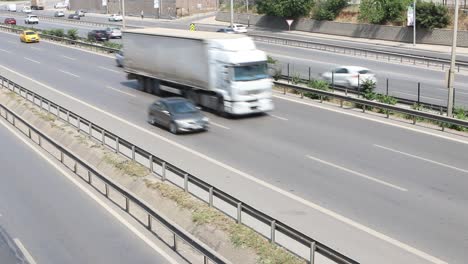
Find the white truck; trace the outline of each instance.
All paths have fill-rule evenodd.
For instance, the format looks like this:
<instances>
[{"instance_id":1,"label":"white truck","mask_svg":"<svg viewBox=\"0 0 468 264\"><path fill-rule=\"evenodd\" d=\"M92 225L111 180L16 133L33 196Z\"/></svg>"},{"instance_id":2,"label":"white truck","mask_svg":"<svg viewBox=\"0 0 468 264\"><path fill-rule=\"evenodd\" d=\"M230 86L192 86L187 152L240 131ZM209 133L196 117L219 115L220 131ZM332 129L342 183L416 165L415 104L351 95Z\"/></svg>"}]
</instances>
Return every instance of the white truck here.
<instances>
[{"instance_id":1,"label":"white truck","mask_svg":"<svg viewBox=\"0 0 468 264\"><path fill-rule=\"evenodd\" d=\"M45 4L45 0L31 0L31 9L34 10L44 10Z\"/></svg>"},{"instance_id":2,"label":"white truck","mask_svg":"<svg viewBox=\"0 0 468 264\"><path fill-rule=\"evenodd\" d=\"M144 91L158 95L166 91L184 96L196 104L216 111L220 114L241 115L270 111L274 108L272 100L272 81L267 71L267 57L265 53L257 49L252 39L246 36L241 35L157 28L123 30L123 52L124 56L123 65L128 79L137 79Z\"/></svg>"},{"instance_id":3,"label":"white truck","mask_svg":"<svg viewBox=\"0 0 468 264\"><path fill-rule=\"evenodd\" d=\"M17 7L16 4L8 4L7 6L7 10L10 12L15 12L17 11Z\"/></svg>"}]
</instances>

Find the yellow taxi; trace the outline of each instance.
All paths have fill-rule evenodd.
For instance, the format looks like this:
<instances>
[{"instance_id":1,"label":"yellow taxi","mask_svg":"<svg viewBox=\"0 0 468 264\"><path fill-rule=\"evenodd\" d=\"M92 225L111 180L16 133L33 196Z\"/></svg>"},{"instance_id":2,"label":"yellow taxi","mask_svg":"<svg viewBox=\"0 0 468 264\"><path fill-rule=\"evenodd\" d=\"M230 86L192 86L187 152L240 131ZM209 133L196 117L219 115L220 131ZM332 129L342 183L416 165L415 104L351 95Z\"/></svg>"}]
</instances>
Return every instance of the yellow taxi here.
<instances>
[{"instance_id":1,"label":"yellow taxi","mask_svg":"<svg viewBox=\"0 0 468 264\"><path fill-rule=\"evenodd\" d=\"M32 42L39 42L40 40L38 33L34 31L30 30L25 30L21 32L20 37L21 42L31 43Z\"/></svg>"}]
</instances>

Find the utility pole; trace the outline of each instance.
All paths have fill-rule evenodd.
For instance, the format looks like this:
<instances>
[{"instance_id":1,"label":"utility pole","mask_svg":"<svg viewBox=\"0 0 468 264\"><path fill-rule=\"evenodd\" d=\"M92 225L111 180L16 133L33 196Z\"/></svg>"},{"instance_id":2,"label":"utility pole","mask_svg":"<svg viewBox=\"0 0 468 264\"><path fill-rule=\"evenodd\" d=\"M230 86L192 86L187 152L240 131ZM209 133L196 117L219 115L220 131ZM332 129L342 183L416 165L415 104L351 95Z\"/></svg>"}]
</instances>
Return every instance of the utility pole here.
<instances>
[{"instance_id":1,"label":"utility pole","mask_svg":"<svg viewBox=\"0 0 468 264\"><path fill-rule=\"evenodd\" d=\"M416 0L414 0L413 5L413 20L414 18L413 27L413 46L416 46Z\"/></svg>"},{"instance_id":2,"label":"utility pole","mask_svg":"<svg viewBox=\"0 0 468 264\"><path fill-rule=\"evenodd\" d=\"M448 76L448 97L447 112L447 116L452 117L453 113L454 99L454 80L455 76L456 58L457 37L458 31L458 11L459 13L458 6L459 8L458 1L460 0L455 0L455 5L454 24L452 45L451 56L451 63Z\"/></svg>"},{"instance_id":3,"label":"utility pole","mask_svg":"<svg viewBox=\"0 0 468 264\"><path fill-rule=\"evenodd\" d=\"M121 11L122 9L122 28L124 29L126 28L126 24L125 9L125 0L122 0Z\"/></svg>"},{"instance_id":4,"label":"utility pole","mask_svg":"<svg viewBox=\"0 0 468 264\"><path fill-rule=\"evenodd\" d=\"M233 7L234 3L233 0L231 0L230 3L230 25L232 29L233 27L234 15L234 11Z\"/></svg>"},{"instance_id":5,"label":"utility pole","mask_svg":"<svg viewBox=\"0 0 468 264\"><path fill-rule=\"evenodd\" d=\"M246 13L249 13L249 0L246 0Z\"/></svg>"}]
</instances>

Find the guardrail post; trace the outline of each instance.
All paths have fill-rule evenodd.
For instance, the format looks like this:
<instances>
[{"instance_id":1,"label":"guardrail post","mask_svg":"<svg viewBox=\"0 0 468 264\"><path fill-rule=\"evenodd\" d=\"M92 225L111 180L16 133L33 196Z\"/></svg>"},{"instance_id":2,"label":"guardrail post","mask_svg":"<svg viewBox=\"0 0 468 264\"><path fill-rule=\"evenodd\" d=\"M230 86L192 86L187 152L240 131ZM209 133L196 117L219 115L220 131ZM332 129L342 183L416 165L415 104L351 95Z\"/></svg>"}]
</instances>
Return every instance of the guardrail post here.
<instances>
[{"instance_id":1,"label":"guardrail post","mask_svg":"<svg viewBox=\"0 0 468 264\"><path fill-rule=\"evenodd\" d=\"M70 123L69 116L70 118L69 111L67 111L66 114L66 119L67 123Z\"/></svg>"},{"instance_id":2,"label":"guardrail post","mask_svg":"<svg viewBox=\"0 0 468 264\"><path fill-rule=\"evenodd\" d=\"M105 145L105 138L106 132L103 128L101 131L102 138L101 139L101 145Z\"/></svg>"},{"instance_id":3,"label":"guardrail post","mask_svg":"<svg viewBox=\"0 0 468 264\"><path fill-rule=\"evenodd\" d=\"M88 170L87 172L88 178L88 182L91 186L92 184L92 176L91 171Z\"/></svg>"},{"instance_id":4,"label":"guardrail post","mask_svg":"<svg viewBox=\"0 0 468 264\"><path fill-rule=\"evenodd\" d=\"M116 140L115 153L119 153L119 137L116 137Z\"/></svg>"},{"instance_id":5,"label":"guardrail post","mask_svg":"<svg viewBox=\"0 0 468 264\"><path fill-rule=\"evenodd\" d=\"M28 138L31 138L31 129L32 128L28 127Z\"/></svg>"},{"instance_id":6,"label":"guardrail post","mask_svg":"<svg viewBox=\"0 0 468 264\"><path fill-rule=\"evenodd\" d=\"M308 263L313 264L315 263L315 256L316 246L316 242L312 242L310 248L310 262Z\"/></svg>"},{"instance_id":7,"label":"guardrail post","mask_svg":"<svg viewBox=\"0 0 468 264\"><path fill-rule=\"evenodd\" d=\"M417 120L417 117L415 116L413 116L413 125L415 125Z\"/></svg>"},{"instance_id":8,"label":"guardrail post","mask_svg":"<svg viewBox=\"0 0 468 264\"><path fill-rule=\"evenodd\" d=\"M164 181L166 180L166 162L163 161L162 163L162 167L161 180Z\"/></svg>"},{"instance_id":9,"label":"guardrail post","mask_svg":"<svg viewBox=\"0 0 468 264\"><path fill-rule=\"evenodd\" d=\"M109 197L109 188L108 184L105 184L105 195L108 199Z\"/></svg>"},{"instance_id":10,"label":"guardrail post","mask_svg":"<svg viewBox=\"0 0 468 264\"><path fill-rule=\"evenodd\" d=\"M91 140L92 137L92 124L90 121L88 124L88 135Z\"/></svg>"},{"instance_id":11,"label":"guardrail post","mask_svg":"<svg viewBox=\"0 0 468 264\"><path fill-rule=\"evenodd\" d=\"M209 207L213 207L213 187L209 187Z\"/></svg>"},{"instance_id":12,"label":"guardrail post","mask_svg":"<svg viewBox=\"0 0 468 264\"><path fill-rule=\"evenodd\" d=\"M204 264L208 264L208 259L206 255L204 255L203 258L203 262Z\"/></svg>"},{"instance_id":13,"label":"guardrail post","mask_svg":"<svg viewBox=\"0 0 468 264\"><path fill-rule=\"evenodd\" d=\"M60 106L56 105L56 110L58 119L61 120L60 112L61 110L60 111Z\"/></svg>"},{"instance_id":14,"label":"guardrail post","mask_svg":"<svg viewBox=\"0 0 468 264\"><path fill-rule=\"evenodd\" d=\"M42 147L42 139L40 135L38 135L38 145Z\"/></svg>"},{"instance_id":15,"label":"guardrail post","mask_svg":"<svg viewBox=\"0 0 468 264\"><path fill-rule=\"evenodd\" d=\"M51 104L49 100L47 106L47 112L50 113L50 108Z\"/></svg>"},{"instance_id":16,"label":"guardrail post","mask_svg":"<svg viewBox=\"0 0 468 264\"><path fill-rule=\"evenodd\" d=\"M135 161L135 147L133 144L131 148L132 154L132 160Z\"/></svg>"},{"instance_id":17,"label":"guardrail post","mask_svg":"<svg viewBox=\"0 0 468 264\"><path fill-rule=\"evenodd\" d=\"M419 81L418 83L418 90L417 99L417 103L420 104L420 87L421 85Z\"/></svg>"},{"instance_id":18,"label":"guardrail post","mask_svg":"<svg viewBox=\"0 0 468 264\"><path fill-rule=\"evenodd\" d=\"M151 155L149 155L148 160L149 164L147 165L149 165L149 169L150 173L153 173L153 156Z\"/></svg>"},{"instance_id":19,"label":"guardrail post","mask_svg":"<svg viewBox=\"0 0 468 264\"><path fill-rule=\"evenodd\" d=\"M243 203L239 202L237 204L237 223L240 224L242 223L241 218L242 208L242 204Z\"/></svg>"},{"instance_id":20,"label":"guardrail post","mask_svg":"<svg viewBox=\"0 0 468 264\"><path fill-rule=\"evenodd\" d=\"M15 126L15 120L16 120L15 116L12 116L12 125Z\"/></svg>"},{"instance_id":21,"label":"guardrail post","mask_svg":"<svg viewBox=\"0 0 468 264\"><path fill-rule=\"evenodd\" d=\"M277 221L273 220L271 222L271 230L270 241L271 243L275 243L275 234L276 226L276 222Z\"/></svg>"},{"instance_id":22,"label":"guardrail post","mask_svg":"<svg viewBox=\"0 0 468 264\"><path fill-rule=\"evenodd\" d=\"M363 113L365 113L365 110L366 106L364 105L363 104L362 109Z\"/></svg>"},{"instance_id":23,"label":"guardrail post","mask_svg":"<svg viewBox=\"0 0 468 264\"><path fill-rule=\"evenodd\" d=\"M184 176L184 191L187 192L188 192L188 175L189 177L188 173L185 173Z\"/></svg>"},{"instance_id":24,"label":"guardrail post","mask_svg":"<svg viewBox=\"0 0 468 264\"><path fill-rule=\"evenodd\" d=\"M340 107L343 108L343 101L344 100L340 99Z\"/></svg>"},{"instance_id":25,"label":"guardrail post","mask_svg":"<svg viewBox=\"0 0 468 264\"><path fill-rule=\"evenodd\" d=\"M177 251L177 238L176 240L177 237L175 233L173 233L173 250L176 251Z\"/></svg>"},{"instance_id":26,"label":"guardrail post","mask_svg":"<svg viewBox=\"0 0 468 264\"><path fill-rule=\"evenodd\" d=\"M64 161L64 155L62 151L60 151L60 162L63 163Z\"/></svg>"},{"instance_id":27,"label":"guardrail post","mask_svg":"<svg viewBox=\"0 0 468 264\"><path fill-rule=\"evenodd\" d=\"M130 211L130 205L129 198L127 197L125 197L125 210L128 214Z\"/></svg>"},{"instance_id":28,"label":"guardrail post","mask_svg":"<svg viewBox=\"0 0 468 264\"><path fill-rule=\"evenodd\" d=\"M43 100L41 96L39 99L40 99L40 104L39 104L41 112L43 110L43 106L42 108L43 104Z\"/></svg>"},{"instance_id":29,"label":"guardrail post","mask_svg":"<svg viewBox=\"0 0 468 264\"><path fill-rule=\"evenodd\" d=\"M78 115L77 120L77 131L80 132L80 127L81 119Z\"/></svg>"},{"instance_id":30,"label":"guardrail post","mask_svg":"<svg viewBox=\"0 0 468 264\"><path fill-rule=\"evenodd\" d=\"M77 163L76 160L73 166L73 171L76 175L77 169Z\"/></svg>"},{"instance_id":31,"label":"guardrail post","mask_svg":"<svg viewBox=\"0 0 468 264\"><path fill-rule=\"evenodd\" d=\"M147 225L148 230L150 230L151 232L152 228L152 217L149 213L147 216L148 220Z\"/></svg>"}]
</instances>

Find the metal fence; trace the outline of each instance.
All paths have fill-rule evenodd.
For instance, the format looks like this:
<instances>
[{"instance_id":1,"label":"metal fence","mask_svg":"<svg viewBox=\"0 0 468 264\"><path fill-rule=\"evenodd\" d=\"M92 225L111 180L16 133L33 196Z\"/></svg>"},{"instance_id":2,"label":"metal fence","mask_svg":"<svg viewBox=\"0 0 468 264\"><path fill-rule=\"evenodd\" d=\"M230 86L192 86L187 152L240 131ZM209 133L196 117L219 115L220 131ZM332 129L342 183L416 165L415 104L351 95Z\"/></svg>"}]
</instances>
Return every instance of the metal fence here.
<instances>
[{"instance_id":1,"label":"metal fence","mask_svg":"<svg viewBox=\"0 0 468 264\"><path fill-rule=\"evenodd\" d=\"M155 236L160 237L162 231L159 227L164 227L165 230L170 232L172 237L171 241L163 241L182 257L188 260L190 259L190 263L217 263L226 264L230 263L216 252L168 219L160 214L123 187L103 175L96 169L84 162L76 155L53 140L0 103L0 116L11 124L39 146L53 156L75 174L135 219L149 230ZM20 95L36 104L39 102L44 103L43 99L23 89L18 90ZM55 107L55 111L56 116L60 118L64 112L57 105L53 105L46 101L49 107ZM195 256L188 254L184 254L188 246L196 252ZM79 118L66 111L67 117L76 118L79 123ZM141 211L145 215L141 218ZM54 112L53 110L49 109L49 113ZM153 227L158 224L158 228ZM103 134L103 138L107 135Z\"/></svg>"},{"instance_id":2,"label":"metal fence","mask_svg":"<svg viewBox=\"0 0 468 264\"><path fill-rule=\"evenodd\" d=\"M55 116L59 119L66 122L91 138L98 141L104 146L148 168L151 173L164 181L168 181L212 207L217 209L236 221L252 229L273 243L284 248L297 256L302 258L313 264L317 253L339 264L358 264L354 260L313 239L299 231L251 206L189 173L139 147L111 132L74 113L19 85L0 75L0 85L18 94L34 103L46 112Z\"/></svg>"},{"instance_id":3,"label":"metal fence","mask_svg":"<svg viewBox=\"0 0 468 264\"><path fill-rule=\"evenodd\" d=\"M411 117L413 121L413 124L416 124L418 118L437 122L441 127L443 131L445 127L453 126L457 126L468 129L468 121L445 116L441 111L439 115L428 112L420 111L382 103L344 95L338 94L332 92L321 90L280 82L276 82L274 83L283 87L285 94L287 89L292 89L298 92L303 97L304 93L311 93L318 96L320 98L320 102L323 102L324 98L331 98L340 101L340 107L343 107L343 102L348 102L353 103L360 107L364 113L369 108L375 108L383 110L386 114L388 119L391 113L400 113Z\"/></svg>"},{"instance_id":4,"label":"metal fence","mask_svg":"<svg viewBox=\"0 0 468 264\"><path fill-rule=\"evenodd\" d=\"M375 50L367 48L362 48L340 45L336 45L328 43L324 43L317 41L307 41L303 40L287 39L283 37L279 37L263 35L259 33L248 33L255 41L273 44L296 47L324 51L359 57L363 57L367 59L372 59L400 64L409 64L429 68L434 68L444 70L449 69L450 65L450 60L441 58L422 56L394 52L390 52L382 50ZM464 62L456 62L456 69L458 72L463 71L468 71L468 63Z\"/></svg>"}]
</instances>

